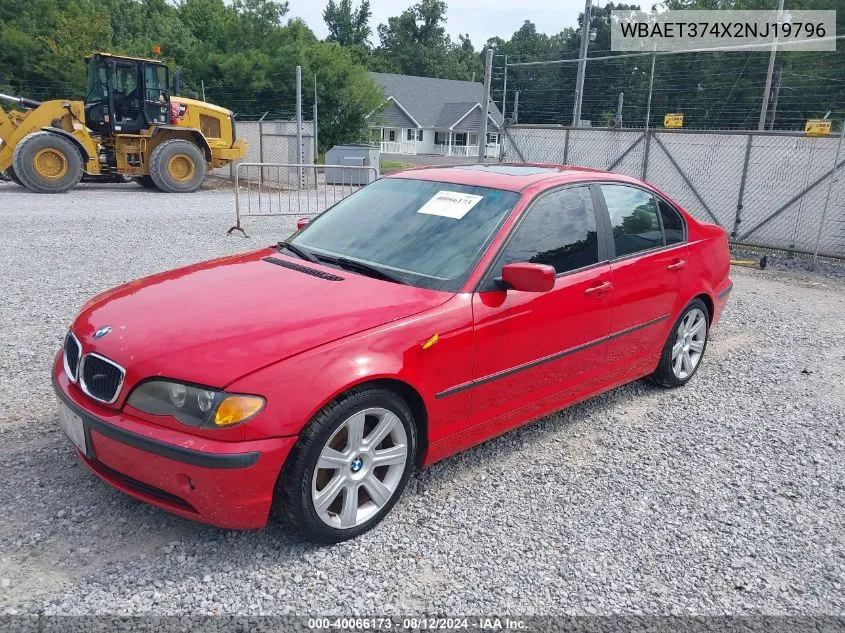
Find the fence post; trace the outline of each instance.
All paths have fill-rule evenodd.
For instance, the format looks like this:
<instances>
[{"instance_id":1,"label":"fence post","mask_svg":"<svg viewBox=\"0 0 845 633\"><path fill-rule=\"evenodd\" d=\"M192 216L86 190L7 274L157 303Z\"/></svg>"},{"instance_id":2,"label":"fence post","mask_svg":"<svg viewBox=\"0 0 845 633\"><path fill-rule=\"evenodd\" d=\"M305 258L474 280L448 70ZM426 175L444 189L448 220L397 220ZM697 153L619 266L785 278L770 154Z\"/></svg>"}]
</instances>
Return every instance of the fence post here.
<instances>
[{"instance_id":1,"label":"fence post","mask_svg":"<svg viewBox=\"0 0 845 633\"><path fill-rule=\"evenodd\" d=\"M264 162L264 143L263 124L265 117L269 114L269 110L260 117L259 122L259 162Z\"/></svg>"},{"instance_id":2,"label":"fence post","mask_svg":"<svg viewBox=\"0 0 845 633\"><path fill-rule=\"evenodd\" d=\"M260 118L258 122L259 132L259 162L264 164L264 141L263 124L265 117L270 113L267 110ZM259 166L259 172L258 176L259 182L259 188L260 188L263 180L264 172L264 168Z\"/></svg>"},{"instance_id":3,"label":"fence post","mask_svg":"<svg viewBox=\"0 0 845 633\"><path fill-rule=\"evenodd\" d=\"M845 121L843 121L832 170L829 176L828 185L821 219L811 263L811 270L815 270L820 244L830 200L833 184L836 174L843 141L845 137Z\"/></svg>"},{"instance_id":4,"label":"fence post","mask_svg":"<svg viewBox=\"0 0 845 633\"><path fill-rule=\"evenodd\" d=\"M564 152L563 160L563 164L568 165L569 137L570 130L566 129L565 133Z\"/></svg>"},{"instance_id":5,"label":"fence post","mask_svg":"<svg viewBox=\"0 0 845 633\"><path fill-rule=\"evenodd\" d=\"M646 179L648 161L650 145L650 141L649 128L654 79L656 55L653 51L650 78L649 91L647 104L647 108L644 131L644 143L645 141L642 170L642 180Z\"/></svg>"},{"instance_id":6,"label":"fence post","mask_svg":"<svg viewBox=\"0 0 845 633\"><path fill-rule=\"evenodd\" d=\"M296 161L297 165L301 165L303 161L302 152L302 97L301 74L301 66L297 65L296 68L296 133L297 137L296 154ZM302 189L302 178L303 174L301 166L298 169L298 188Z\"/></svg>"},{"instance_id":7,"label":"fence post","mask_svg":"<svg viewBox=\"0 0 845 633\"><path fill-rule=\"evenodd\" d=\"M738 228L741 221L741 213L743 206L744 193L747 177L751 151L753 142L753 135L748 133L748 138L744 160L744 164L740 183L737 206L734 225L730 235L732 238L736 238L738 232Z\"/></svg>"}]
</instances>

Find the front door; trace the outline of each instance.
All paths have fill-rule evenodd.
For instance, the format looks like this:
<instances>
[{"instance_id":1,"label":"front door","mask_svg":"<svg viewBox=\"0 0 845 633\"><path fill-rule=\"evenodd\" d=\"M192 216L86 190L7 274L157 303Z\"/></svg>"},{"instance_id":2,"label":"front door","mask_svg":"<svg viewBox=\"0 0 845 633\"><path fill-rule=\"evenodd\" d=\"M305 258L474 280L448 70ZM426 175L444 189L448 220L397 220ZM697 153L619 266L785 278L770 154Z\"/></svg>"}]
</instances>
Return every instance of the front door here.
<instances>
[{"instance_id":1,"label":"front door","mask_svg":"<svg viewBox=\"0 0 845 633\"><path fill-rule=\"evenodd\" d=\"M170 112L169 79L167 67L163 65L144 63L144 112L147 125L164 125L170 123ZM215 134L204 134L209 137Z\"/></svg>"},{"instance_id":2,"label":"front door","mask_svg":"<svg viewBox=\"0 0 845 633\"><path fill-rule=\"evenodd\" d=\"M687 247L678 231L664 230L656 198L651 192L629 185L603 184L599 186L607 209L613 237L608 247L612 252L611 273L615 302L611 324L612 336L608 351L608 366L622 369L627 366L635 373L640 373L638 361L655 364L665 342L668 328L678 309L676 305L686 267Z\"/></svg>"},{"instance_id":3,"label":"front door","mask_svg":"<svg viewBox=\"0 0 845 633\"><path fill-rule=\"evenodd\" d=\"M551 404L577 392L586 383L599 377L603 371L613 300L603 223L597 222L598 199L588 186L571 186L542 194L525 212L473 299L473 313L475 333L475 362L471 406L471 425L493 423L502 430ZM502 266L514 262L531 262L551 265L558 271L554 289L544 294L500 289L493 279L500 276Z\"/></svg>"}]
</instances>

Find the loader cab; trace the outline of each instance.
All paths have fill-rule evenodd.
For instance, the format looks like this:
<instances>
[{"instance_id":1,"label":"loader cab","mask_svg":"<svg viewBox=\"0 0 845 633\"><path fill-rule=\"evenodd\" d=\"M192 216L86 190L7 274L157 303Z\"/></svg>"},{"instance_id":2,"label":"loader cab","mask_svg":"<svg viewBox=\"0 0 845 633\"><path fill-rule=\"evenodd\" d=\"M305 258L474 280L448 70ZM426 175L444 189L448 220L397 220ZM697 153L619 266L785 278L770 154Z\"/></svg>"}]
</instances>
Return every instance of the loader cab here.
<instances>
[{"instance_id":1,"label":"loader cab","mask_svg":"<svg viewBox=\"0 0 845 633\"><path fill-rule=\"evenodd\" d=\"M85 103L86 125L94 132L103 135L126 134L137 134L153 125L167 125L170 121L170 95L168 67L160 61L96 53L87 58L87 89Z\"/></svg>"}]
</instances>

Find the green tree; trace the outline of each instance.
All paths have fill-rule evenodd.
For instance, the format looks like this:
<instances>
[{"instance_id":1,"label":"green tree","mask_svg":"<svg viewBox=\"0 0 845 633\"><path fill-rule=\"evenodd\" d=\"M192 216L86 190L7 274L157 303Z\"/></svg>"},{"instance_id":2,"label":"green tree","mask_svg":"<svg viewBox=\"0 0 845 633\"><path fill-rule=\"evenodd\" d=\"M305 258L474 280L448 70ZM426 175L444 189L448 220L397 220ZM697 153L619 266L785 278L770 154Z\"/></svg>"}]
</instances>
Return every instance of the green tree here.
<instances>
[{"instance_id":1,"label":"green tree","mask_svg":"<svg viewBox=\"0 0 845 633\"><path fill-rule=\"evenodd\" d=\"M372 15L369 0L363 0L357 9L353 8L351 0L330 0L322 14L329 31L328 41L335 42L343 46L366 46L371 32L369 21Z\"/></svg>"},{"instance_id":2,"label":"green tree","mask_svg":"<svg viewBox=\"0 0 845 633\"><path fill-rule=\"evenodd\" d=\"M453 42L445 31L447 3L442 0L422 0L395 16L388 18L387 24L379 24L378 31L380 43L369 63L370 69L388 72L397 72L409 75L461 79L471 79L473 75L480 78L483 68L480 56L475 50L468 35L460 35L457 42Z\"/></svg>"}]
</instances>

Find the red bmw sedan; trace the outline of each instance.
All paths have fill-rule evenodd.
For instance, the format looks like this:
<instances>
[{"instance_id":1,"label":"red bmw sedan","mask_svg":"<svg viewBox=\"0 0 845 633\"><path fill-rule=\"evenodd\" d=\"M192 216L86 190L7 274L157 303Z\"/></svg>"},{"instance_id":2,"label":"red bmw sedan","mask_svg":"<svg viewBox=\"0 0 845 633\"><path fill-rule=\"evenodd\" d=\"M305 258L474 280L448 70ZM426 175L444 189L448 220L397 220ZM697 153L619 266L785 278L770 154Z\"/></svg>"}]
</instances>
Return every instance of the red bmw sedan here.
<instances>
[{"instance_id":1,"label":"red bmw sedan","mask_svg":"<svg viewBox=\"0 0 845 633\"><path fill-rule=\"evenodd\" d=\"M705 352L709 331L721 315L731 290L727 236L723 228L697 222L661 192L641 181L605 172L562 166L504 164L418 169L385 177L349 196L277 245L152 276L109 290L88 302L71 326L52 370L62 426L85 465L104 481L130 495L181 516L228 528L261 528L274 511L311 539L334 542L354 537L382 520L399 498L413 468L429 464L544 415L644 376L666 387L681 387L695 375Z\"/></svg>"}]
</instances>

